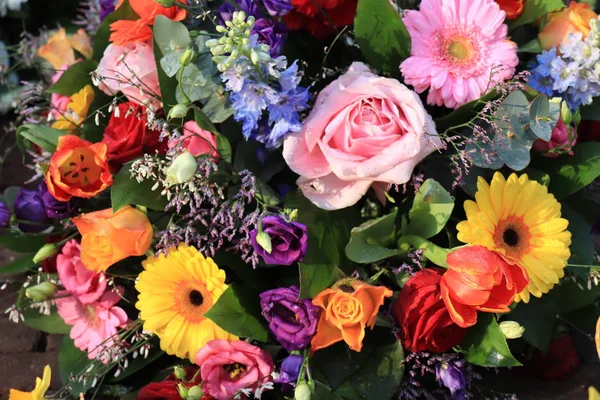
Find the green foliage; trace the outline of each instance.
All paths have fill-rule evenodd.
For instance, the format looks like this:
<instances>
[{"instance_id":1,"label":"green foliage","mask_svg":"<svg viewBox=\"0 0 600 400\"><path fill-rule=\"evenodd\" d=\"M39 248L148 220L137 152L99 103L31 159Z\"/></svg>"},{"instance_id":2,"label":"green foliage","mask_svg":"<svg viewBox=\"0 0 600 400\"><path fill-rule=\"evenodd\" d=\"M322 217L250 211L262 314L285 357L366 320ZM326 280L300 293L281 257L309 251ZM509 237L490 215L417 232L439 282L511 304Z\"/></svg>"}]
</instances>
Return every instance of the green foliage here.
<instances>
[{"instance_id":1,"label":"green foliage","mask_svg":"<svg viewBox=\"0 0 600 400\"><path fill-rule=\"evenodd\" d=\"M0 275L7 275L25 272L26 271L35 268L35 264L33 263L33 259L34 253L31 253L24 255L17 258L12 262L0 268Z\"/></svg>"},{"instance_id":2,"label":"green foliage","mask_svg":"<svg viewBox=\"0 0 600 400\"><path fill-rule=\"evenodd\" d=\"M227 162L232 163L232 150L231 145L229 141L225 136L220 133L207 115L203 111L199 109L194 109L194 119L197 125L201 128L210 132L216 134L217 150L220 156Z\"/></svg>"},{"instance_id":3,"label":"green foliage","mask_svg":"<svg viewBox=\"0 0 600 400\"><path fill-rule=\"evenodd\" d=\"M137 20L139 17L132 8L128 0L125 0L120 7L108 15L101 23L94 37L93 48L93 59L98 62L99 62L103 55L106 48L110 44L109 39L111 33L110 29L110 25L117 20Z\"/></svg>"},{"instance_id":4,"label":"green foliage","mask_svg":"<svg viewBox=\"0 0 600 400\"><path fill-rule=\"evenodd\" d=\"M23 151L33 148L32 147L31 143L37 145L47 151L53 153L56 149L59 137L69 134L70 132L64 130L60 130L41 125L26 124L19 127L16 133L17 137L16 139L18 147Z\"/></svg>"},{"instance_id":5,"label":"green foliage","mask_svg":"<svg viewBox=\"0 0 600 400\"><path fill-rule=\"evenodd\" d=\"M454 200L448 191L441 186L438 182L432 179L427 179L421 186L418 191L413 202L413 205L409 213L410 221L405 232L408 234L420 236L426 239L434 236L440 232L446 224L451 214L454 207Z\"/></svg>"},{"instance_id":6,"label":"green foliage","mask_svg":"<svg viewBox=\"0 0 600 400\"><path fill-rule=\"evenodd\" d=\"M523 335L523 339L533 346L539 349L542 353L546 353L549 345L554 335L554 330L557 320L557 309L553 302L548 300L545 295L541 298L531 297L529 303L520 302L511 313L506 316L506 320L516 321L525 328Z\"/></svg>"},{"instance_id":7,"label":"green foliage","mask_svg":"<svg viewBox=\"0 0 600 400\"><path fill-rule=\"evenodd\" d=\"M10 235L0 235L0 246L13 251L23 253L27 253L29 252L34 253L38 251L45 243L46 234L12 234Z\"/></svg>"},{"instance_id":8,"label":"green foliage","mask_svg":"<svg viewBox=\"0 0 600 400\"><path fill-rule=\"evenodd\" d=\"M550 174L550 182L549 191L555 195L558 200L562 199L582 189L596 179L600 174L600 142L583 142L575 145L572 150L574 154L573 156L565 154L553 159L541 160L544 164L544 170Z\"/></svg>"},{"instance_id":9,"label":"green foliage","mask_svg":"<svg viewBox=\"0 0 600 400\"><path fill-rule=\"evenodd\" d=\"M332 264L313 264L299 263L300 283L300 297L305 298L313 298L322 291L326 289L335 282L333 275L336 267Z\"/></svg>"},{"instance_id":10,"label":"green foliage","mask_svg":"<svg viewBox=\"0 0 600 400\"><path fill-rule=\"evenodd\" d=\"M154 183L151 179L147 179L140 183L136 179L131 177L130 169L131 165L134 161L132 161L123 165L119 171L114 177L113 185L111 187L111 199L112 207L115 212L124 206L129 204L133 204L147 207L156 210L164 210L167 203L166 197L162 195L160 190L152 190Z\"/></svg>"},{"instance_id":11,"label":"green foliage","mask_svg":"<svg viewBox=\"0 0 600 400\"><path fill-rule=\"evenodd\" d=\"M564 4L562 0L525 0L523 13L515 20L511 21L507 21L508 25L511 30L519 26L536 21L540 17L550 12L564 7Z\"/></svg>"},{"instance_id":12,"label":"green foliage","mask_svg":"<svg viewBox=\"0 0 600 400\"><path fill-rule=\"evenodd\" d=\"M97 63L92 60L83 60L72 65L63 73L56 83L49 87L46 91L50 93L55 93L67 96L70 96L76 93L82 89L87 85L92 85L92 81L90 75L97 67Z\"/></svg>"},{"instance_id":13,"label":"green foliage","mask_svg":"<svg viewBox=\"0 0 600 400\"><path fill-rule=\"evenodd\" d=\"M465 354L466 361L476 365L488 367L508 367L521 365L512 355L509 349L505 338L499 327L494 314L479 312L477 324L469 329L467 336L460 344L460 351Z\"/></svg>"},{"instance_id":14,"label":"green foliage","mask_svg":"<svg viewBox=\"0 0 600 400\"><path fill-rule=\"evenodd\" d=\"M17 308L22 312L24 319L23 324L31 328L44 332L52 334L69 334L71 327L65 323L59 315L54 307L49 315L41 314L37 308L33 308L30 306L34 303L25 296L25 287L21 287L16 303Z\"/></svg>"},{"instance_id":15,"label":"green foliage","mask_svg":"<svg viewBox=\"0 0 600 400\"><path fill-rule=\"evenodd\" d=\"M591 232L591 226L576 210L563 202L561 207L562 217L569 221L568 230L572 234L570 247L571 255L569 259L569 263L576 264L592 265L594 262L594 244Z\"/></svg>"},{"instance_id":16,"label":"green foliage","mask_svg":"<svg viewBox=\"0 0 600 400\"><path fill-rule=\"evenodd\" d=\"M345 248L345 254L351 260L358 263L371 263L400 254L400 250L393 248L389 248L390 245L396 246L396 219L398 210L395 207L391 213L376 219L370 220L351 230L350 241Z\"/></svg>"},{"instance_id":17,"label":"green foliage","mask_svg":"<svg viewBox=\"0 0 600 400\"><path fill-rule=\"evenodd\" d=\"M387 72L397 74L400 63L410 55L410 37L399 14L388 0L359 0L354 21L354 31L357 42L364 56L370 64Z\"/></svg>"},{"instance_id":18,"label":"green foliage","mask_svg":"<svg viewBox=\"0 0 600 400\"><path fill-rule=\"evenodd\" d=\"M86 353L75 347L72 338L71 340L68 335L63 337L59 350L58 363L58 370L61 382L65 385L68 391L75 397L79 397L79 393L85 393L92 388L93 381L96 376L100 379L96 370L98 368L93 368L89 371L85 371L89 368L90 362ZM87 373L88 379L84 382L77 379L68 379L72 375L79 376L84 373Z\"/></svg>"}]
</instances>

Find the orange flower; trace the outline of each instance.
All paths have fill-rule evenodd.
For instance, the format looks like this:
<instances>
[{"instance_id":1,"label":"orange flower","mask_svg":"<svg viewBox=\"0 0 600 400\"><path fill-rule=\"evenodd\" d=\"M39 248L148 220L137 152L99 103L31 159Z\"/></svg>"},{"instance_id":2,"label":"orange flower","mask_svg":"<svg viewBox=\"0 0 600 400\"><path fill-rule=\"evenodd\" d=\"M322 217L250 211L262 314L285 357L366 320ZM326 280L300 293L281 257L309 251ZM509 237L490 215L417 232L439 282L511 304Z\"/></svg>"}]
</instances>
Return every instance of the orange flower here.
<instances>
[{"instance_id":1,"label":"orange flower","mask_svg":"<svg viewBox=\"0 0 600 400\"><path fill-rule=\"evenodd\" d=\"M130 206L125 206L114 213L111 208L81 215L71 219L82 235L81 248L81 259L85 267L94 272L102 272L115 263L128 257L144 255L150 248L153 234L153 230L146 214Z\"/></svg>"},{"instance_id":2,"label":"orange flower","mask_svg":"<svg viewBox=\"0 0 600 400\"><path fill-rule=\"evenodd\" d=\"M448 270L442 277L440 282L442 298L450 314L451 319L460 327L466 328L475 324L477 320L477 311L503 313L511 311L508 307L519 293L529 284L529 278L524 269L515 264L509 264L497 253L482 246L468 246L452 251L447 257Z\"/></svg>"},{"instance_id":3,"label":"orange flower","mask_svg":"<svg viewBox=\"0 0 600 400\"><path fill-rule=\"evenodd\" d=\"M128 43L141 42L145 42L151 40L152 36L152 31L149 26L153 25L155 19L157 15L163 15L174 21L182 21L186 16L186 10L177 6L167 7L163 7L153 0L130 0L130 4L133 9L140 18L137 20L121 20L113 22L110 26L111 32L110 41L117 45L122 46ZM117 9L124 2L120 1L117 6ZM179 3L186 4L185 0Z\"/></svg>"},{"instance_id":4,"label":"orange flower","mask_svg":"<svg viewBox=\"0 0 600 400\"><path fill-rule=\"evenodd\" d=\"M587 37L590 32L590 20L599 17L594 11L590 9L588 4L572 1L567 8L559 11L548 14L547 19L547 23L537 36L543 49L548 50L555 46L558 48L564 40L566 40L570 33L582 32L583 38Z\"/></svg>"},{"instance_id":5,"label":"orange flower","mask_svg":"<svg viewBox=\"0 0 600 400\"><path fill-rule=\"evenodd\" d=\"M77 33L71 36L67 36L65 29L61 28L49 39L47 43L38 50L38 55L48 61L54 68L58 70L64 65L72 65L76 60L74 49L89 59L92 55L92 48L90 39L83 29L79 29Z\"/></svg>"},{"instance_id":6,"label":"orange flower","mask_svg":"<svg viewBox=\"0 0 600 400\"><path fill-rule=\"evenodd\" d=\"M369 285L361 281L350 278L339 281L331 289L327 289L317 295L313 300L313 304L324 309L321 313L317 328L317 332L311 343L312 351L322 349L342 340L346 342L352 350L360 352L365 334L365 327L374 328L377 313L385 298L393 295L392 291L386 287Z\"/></svg>"},{"instance_id":7,"label":"orange flower","mask_svg":"<svg viewBox=\"0 0 600 400\"><path fill-rule=\"evenodd\" d=\"M516 19L521 15L523 11L524 1L522 0L495 0L499 6L501 10L505 11L507 19Z\"/></svg>"},{"instance_id":8,"label":"orange flower","mask_svg":"<svg viewBox=\"0 0 600 400\"><path fill-rule=\"evenodd\" d=\"M51 194L59 201L67 201L73 196L85 198L91 198L113 184L113 179L106 161L107 146L103 143L97 143L93 144L74 135L66 135L59 138L57 148L50 161L49 169L46 175L46 183Z\"/></svg>"}]
</instances>

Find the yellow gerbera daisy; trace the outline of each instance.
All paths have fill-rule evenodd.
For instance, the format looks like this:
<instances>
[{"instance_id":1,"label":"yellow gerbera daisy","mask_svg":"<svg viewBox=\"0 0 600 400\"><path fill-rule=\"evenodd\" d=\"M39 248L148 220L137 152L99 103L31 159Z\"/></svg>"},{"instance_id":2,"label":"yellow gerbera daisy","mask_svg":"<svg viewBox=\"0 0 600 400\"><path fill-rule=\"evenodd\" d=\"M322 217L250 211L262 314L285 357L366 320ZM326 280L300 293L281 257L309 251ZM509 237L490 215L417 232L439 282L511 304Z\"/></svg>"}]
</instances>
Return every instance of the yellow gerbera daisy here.
<instances>
[{"instance_id":1,"label":"yellow gerbera daisy","mask_svg":"<svg viewBox=\"0 0 600 400\"><path fill-rule=\"evenodd\" d=\"M193 247L182 244L168 251L167 255L161 254L155 257L150 257L142 263L145 270L141 273L135 286L139 293L136 307L140 312L140 317L144 322L144 329L154 333L159 337L162 350L182 358L188 358L194 364L196 352L208 342L214 339L237 340L236 336L230 334L219 327L212 321L204 317L204 313L210 309L227 287L225 283L225 272L218 267L211 258L206 258Z\"/></svg>"},{"instance_id":2,"label":"yellow gerbera daisy","mask_svg":"<svg viewBox=\"0 0 600 400\"><path fill-rule=\"evenodd\" d=\"M43 372L43 378L36 378L36 384L34 390L31 392L24 392L14 389L10 389L9 396L9 400L43 400L44 396L50 385L51 377L51 370L49 365L45 365Z\"/></svg>"},{"instance_id":3,"label":"yellow gerbera daisy","mask_svg":"<svg viewBox=\"0 0 600 400\"><path fill-rule=\"evenodd\" d=\"M63 130L73 130L83 123L88 113L95 96L91 85L87 85L76 93L72 95L70 101L64 114L59 116L56 121L52 124L52 128Z\"/></svg>"},{"instance_id":4,"label":"yellow gerbera daisy","mask_svg":"<svg viewBox=\"0 0 600 400\"><path fill-rule=\"evenodd\" d=\"M496 172L490 185L479 176L477 184L476 202L468 200L464 203L467 219L457 225L458 239L464 243L482 245L501 254L507 259L523 267L529 275L529 286L515 299L528 302L531 295L538 297L547 292L564 276L564 269L570 256L571 233L566 230L569 222L561 217L561 205L552 194L548 193L547 188L535 181L529 180L525 174L518 177L513 172L506 181L501 173Z\"/></svg>"}]
</instances>

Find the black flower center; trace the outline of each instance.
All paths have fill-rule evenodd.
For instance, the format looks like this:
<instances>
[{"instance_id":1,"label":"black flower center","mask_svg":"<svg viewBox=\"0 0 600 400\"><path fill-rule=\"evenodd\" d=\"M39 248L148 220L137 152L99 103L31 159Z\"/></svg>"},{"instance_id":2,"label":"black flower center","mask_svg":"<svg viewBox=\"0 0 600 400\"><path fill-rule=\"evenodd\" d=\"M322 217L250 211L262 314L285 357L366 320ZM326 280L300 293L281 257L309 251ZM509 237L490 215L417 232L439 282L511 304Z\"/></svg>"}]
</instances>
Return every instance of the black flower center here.
<instances>
[{"instance_id":1,"label":"black flower center","mask_svg":"<svg viewBox=\"0 0 600 400\"><path fill-rule=\"evenodd\" d=\"M278 303L274 305L273 309L273 313L279 316L279 317L287 322L292 323L296 322L298 320L298 316L292 311L286 307Z\"/></svg>"},{"instance_id":2,"label":"black flower center","mask_svg":"<svg viewBox=\"0 0 600 400\"><path fill-rule=\"evenodd\" d=\"M200 291L193 289L195 290L190 291L189 295L189 299L192 305L197 306L199 306L203 304L203 297Z\"/></svg>"},{"instance_id":3,"label":"black flower center","mask_svg":"<svg viewBox=\"0 0 600 400\"><path fill-rule=\"evenodd\" d=\"M354 292L354 288L350 285L343 284L339 286L339 290L340 290L347 293L352 293Z\"/></svg>"},{"instance_id":4,"label":"black flower center","mask_svg":"<svg viewBox=\"0 0 600 400\"><path fill-rule=\"evenodd\" d=\"M513 229L511 228L507 228L503 233L503 241L509 246L514 247L518 245L519 243L519 236L517 232Z\"/></svg>"}]
</instances>

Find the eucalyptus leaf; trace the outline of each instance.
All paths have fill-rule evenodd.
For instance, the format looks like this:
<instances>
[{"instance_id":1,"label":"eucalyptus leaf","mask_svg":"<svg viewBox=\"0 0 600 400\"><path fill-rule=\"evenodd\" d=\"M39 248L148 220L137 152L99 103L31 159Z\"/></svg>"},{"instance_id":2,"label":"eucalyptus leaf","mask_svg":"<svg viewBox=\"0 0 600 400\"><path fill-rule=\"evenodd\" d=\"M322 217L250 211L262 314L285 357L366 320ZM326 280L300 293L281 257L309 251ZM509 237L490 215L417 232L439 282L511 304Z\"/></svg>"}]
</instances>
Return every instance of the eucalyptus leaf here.
<instances>
[{"instance_id":1,"label":"eucalyptus leaf","mask_svg":"<svg viewBox=\"0 0 600 400\"><path fill-rule=\"evenodd\" d=\"M478 143L473 141L466 145L465 150L471 158L475 166L483 168L496 170L501 168L504 164L504 163L490 143L491 142L482 142Z\"/></svg>"},{"instance_id":2,"label":"eucalyptus leaf","mask_svg":"<svg viewBox=\"0 0 600 400\"><path fill-rule=\"evenodd\" d=\"M160 60L160 65L166 76L171 78L175 76L181 67L179 59L185 50L178 50L176 51L170 52L164 55Z\"/></svg>"},{"instance_id":3,"label":"eucalyptus leaf","mask_svg":"<svg viewBox=\"0 0 600 400\"><path fill-rule=\"evenodd\" d=\"M529 109L529 116L531 120L530 128L536 136L545 141L550 141L553 126L549 120L550 106L548 97L544 94L540 94L533 101Z\"/></svg>"},{"instance_id":4,"label":"eucalyptus leaf","mask_svg":"<svg viewBox=\"0 0 600 400\"><path fill-rule=\"evenodd\" d=\"M412 208L409 213L410 220L405 233L420 236L426 239L434 236L441 231L449 219L454 207L454 200L448 191L443 188L438 182L432 179L427 179L420 187L414 199Z\"/></svg>"},{"instance_id":5,"label":"eucalyptus leaf","mask_svg":"<svg viewBox=\"0 0 600 400\"><path fill-rule=\"evenodd\" d=\"M345 254L351 260L358 263L371 263L400 254L400 251L396 248L388 248L389 244L395 247L395 243L397 208L394 208L391 213L373 220L368 221L351 230L350 241L345 248Z\"/></svg>"},{"instance_id":6,"label":"eucalyptus leaf","mask_svg":"<svg viewBox=\"0 0 600 400\"><path fill-rule=\"evenodd\" d=\"M154 37L163 55L173 52L184 50L190 45L191 41L187 28L180 22L174 21L163 15L158 14L156 17L154 23Z\"/></svg>"}]
</instances>

